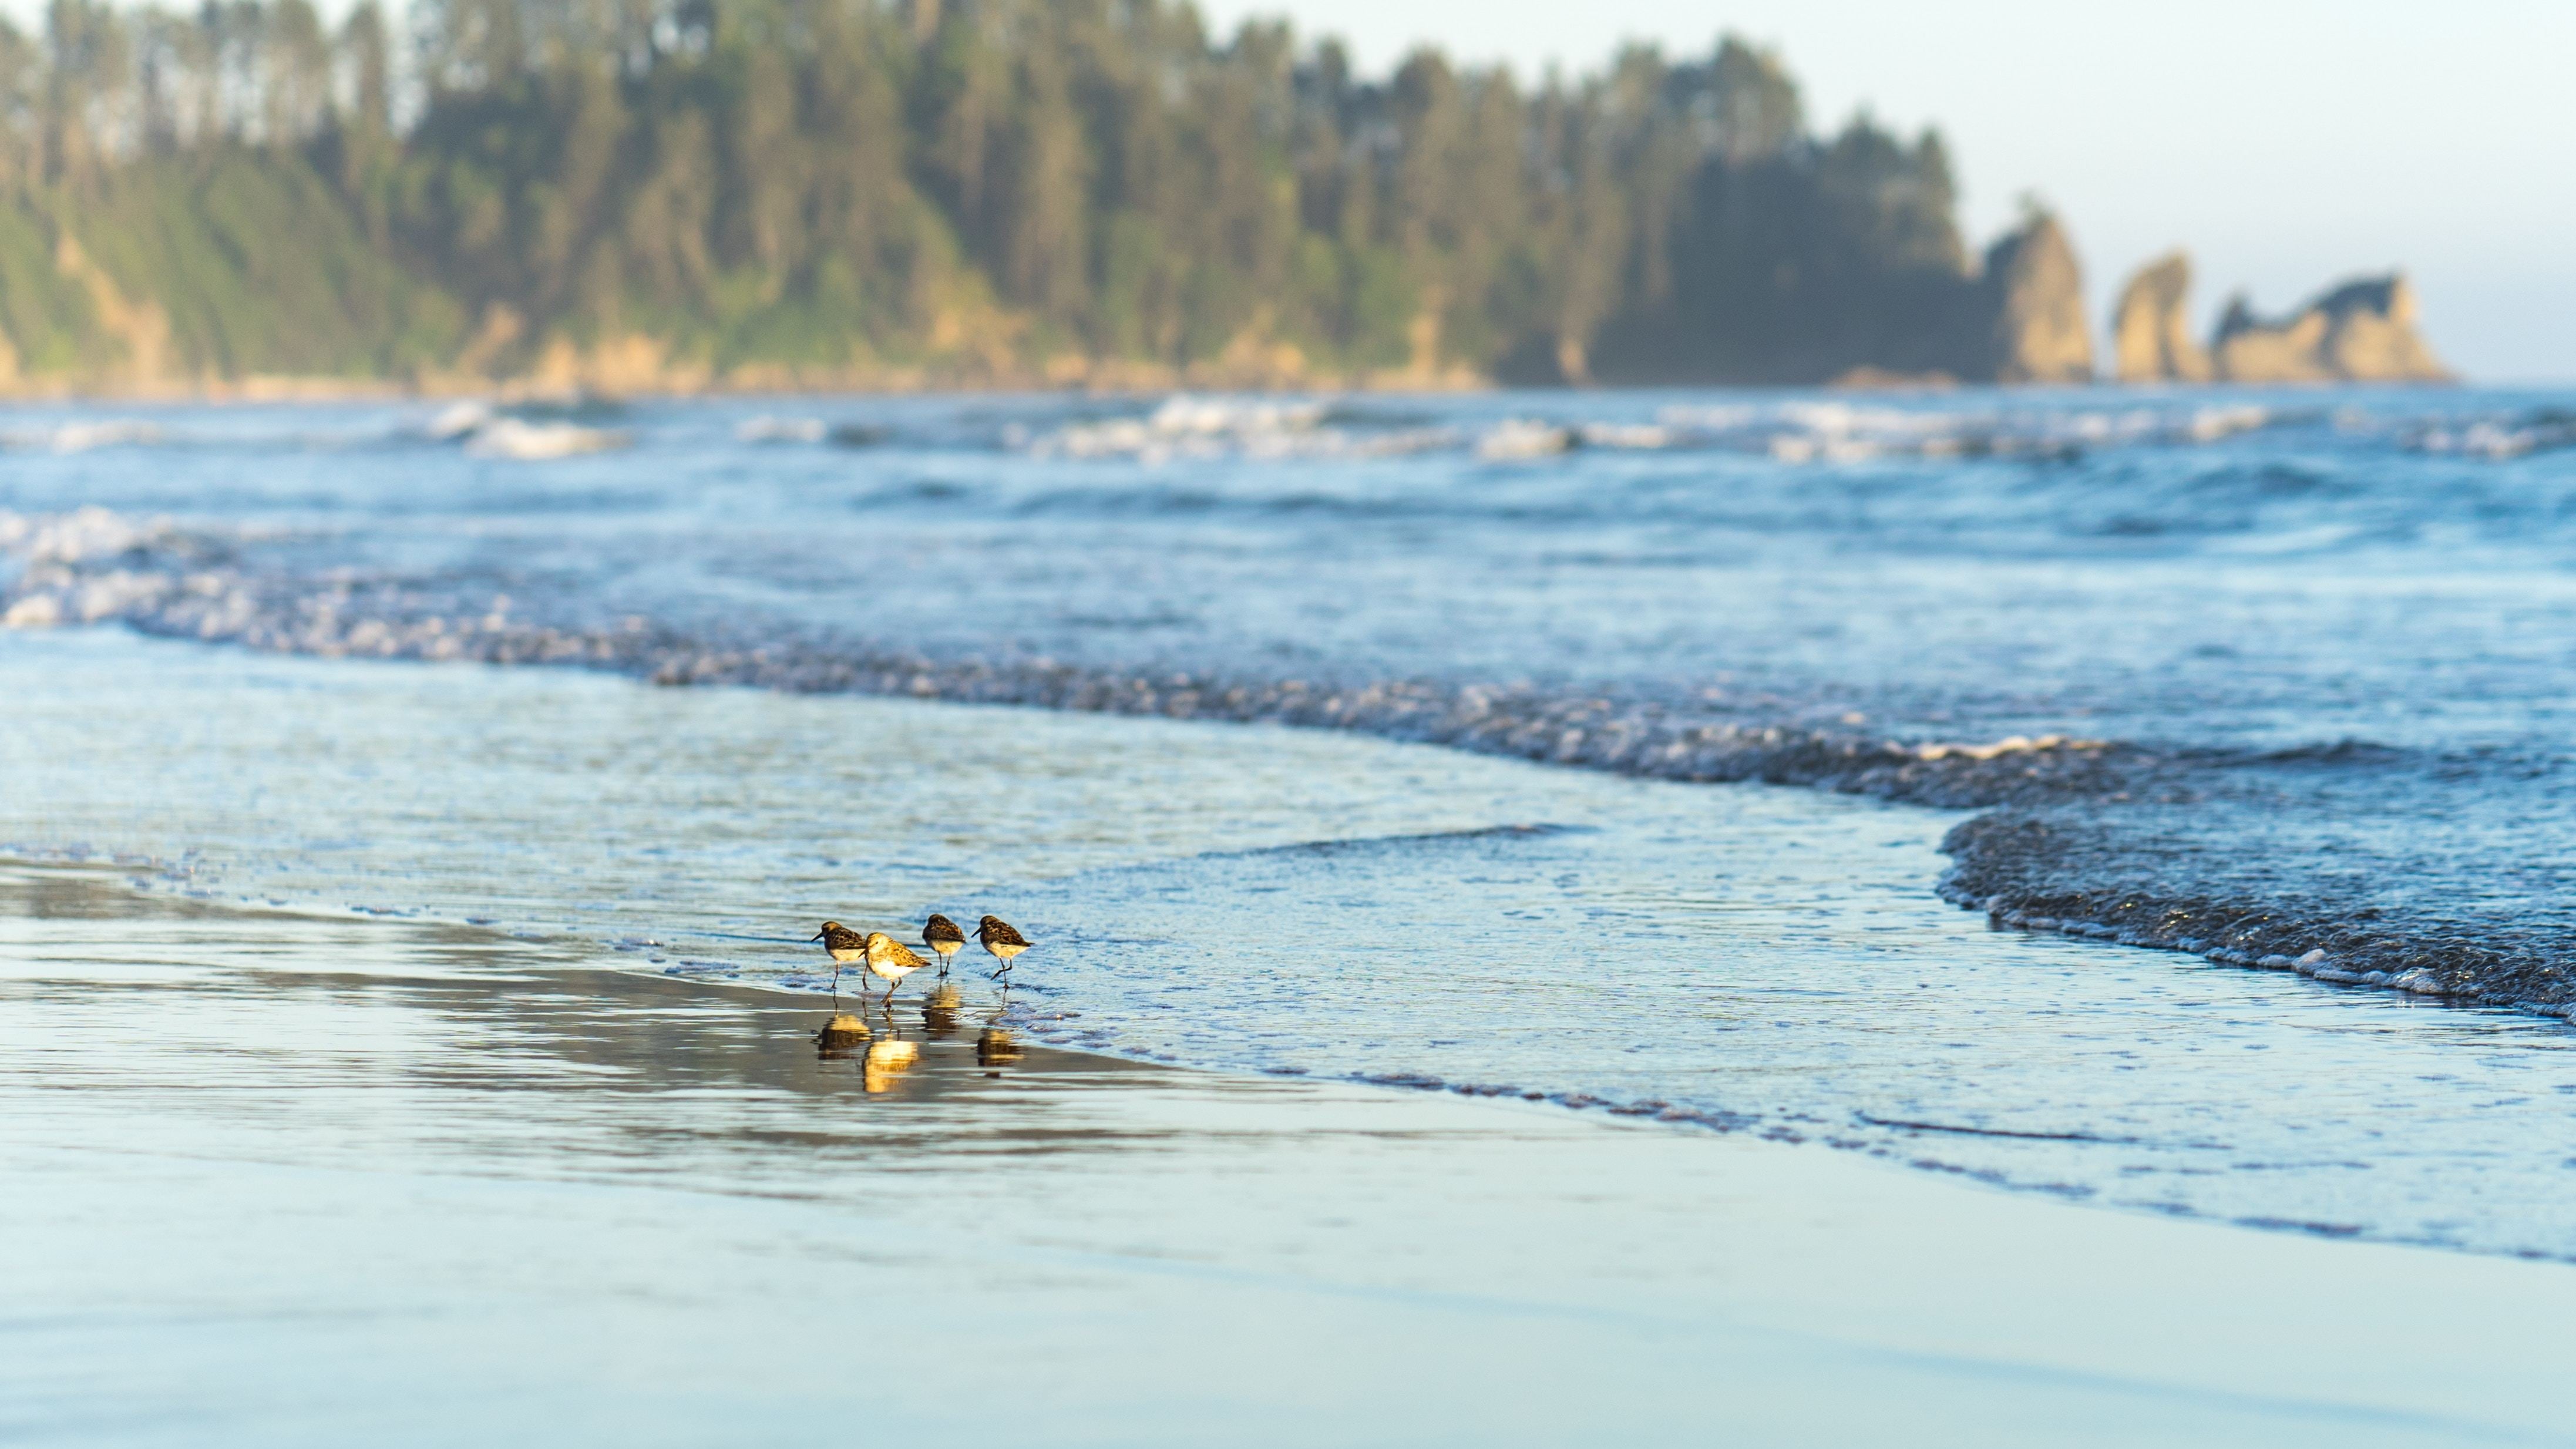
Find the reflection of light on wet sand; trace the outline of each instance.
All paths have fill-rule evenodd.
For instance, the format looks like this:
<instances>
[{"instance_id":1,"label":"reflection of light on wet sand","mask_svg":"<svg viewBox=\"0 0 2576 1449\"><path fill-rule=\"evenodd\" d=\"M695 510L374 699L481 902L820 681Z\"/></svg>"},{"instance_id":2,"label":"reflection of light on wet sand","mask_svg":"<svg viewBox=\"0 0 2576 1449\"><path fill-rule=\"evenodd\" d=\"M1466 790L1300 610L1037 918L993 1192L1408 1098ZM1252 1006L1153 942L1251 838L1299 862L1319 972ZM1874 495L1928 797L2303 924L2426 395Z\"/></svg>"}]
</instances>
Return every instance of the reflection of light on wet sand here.
<instances>
[{"instance_id":1,"label":"reflection of light on wet sand","mask_svg":"<svg viewBox=\"0 0 2576 1449\"><path fill-rule=\"evenodd\" d=\"M95 1440L88 1404L192 1427L191 1443L514 1442L528 1431L646 1445L785 1440L850 1407L845 1376L781 1374L778 1342L859 1342L897 1310L915 1343L972 1344L1007 1322L1012 1352L1050 1368L1050 1439L1184 1449L1213 1444L1660 1442L1676 1424L1722 1424L1727 1443L2407 1445L2564 1441L2560 1343L2529 1326L2576 1318L2576 1269L2082 1209L1733 1136L1343 1083L1188 1072L1026 1048L1026 1067L999 1075L959 1041L917 1043L903 1088L867 1110L841 1111L852 1070L810 1056L811 1004L756 991L583 968L575 952L434 924L265 915L124 894L120 871L0 872L0 1271L15 1318L81 1330L18 1332L0 1361L0 1403L59 1405L41 1442ZM988 1358L930 1352L865 1386L869 1414L935 1443L990 1436ZM180 1121L185 1152L108 1150ZM2405 1342L2407 1372L2352 1345Z\"/></svg>"},{"instance_id":2,"label":"reflection of light on wet sand","mask_svg":"<svg viewBox=\"0 0 2576 1449\"><path fill-rule=\"evenodd\" d=\"M891 1089L897 1079L918 1064L920 1057L919 1044L910 1041L889 1040L872 1043L866 1052L862 1072L864 1090L870 1094L881 1094Z\"/></svg>"},{"instance_id":3,"label":"reflection of light on wet sand","mask_svg":"<svg viewBox=\"0 0 2576 1449\"><path fill-rule=\"evenodd\" d=\"M932 989L922 1007L924 1026L934 1035L945 1036L958 1030L958 1015L962 1002L962 994L954 983L942 983Z\"/></svg>"},{"instance_id":4,"label":"reflection of light on wet sand","mask_svg":"<svg viewBox=\"0 0 2576 1449\"><path fill-rule=\"evenodd\" d=\"M991 1067L1013 1064L1023 1060L1025 1051L1011 1031L997 1027L987 1027L977 1041L977 1060L980 1065Z\"/></svg>"},{"instance_id":5,"label":"reflection of light on wet sand","mask_svg":"<svg viewBox=\"0 0 2576 1449\"><path fill-rule=\"evenodd\" d=\"M873 1035L861 1017L847 1013L834 1015L817 1033L815 1039L820 1055L827 1059L846 1059L855 1054L860 1044Z\"/></svg>"}]
</instances>

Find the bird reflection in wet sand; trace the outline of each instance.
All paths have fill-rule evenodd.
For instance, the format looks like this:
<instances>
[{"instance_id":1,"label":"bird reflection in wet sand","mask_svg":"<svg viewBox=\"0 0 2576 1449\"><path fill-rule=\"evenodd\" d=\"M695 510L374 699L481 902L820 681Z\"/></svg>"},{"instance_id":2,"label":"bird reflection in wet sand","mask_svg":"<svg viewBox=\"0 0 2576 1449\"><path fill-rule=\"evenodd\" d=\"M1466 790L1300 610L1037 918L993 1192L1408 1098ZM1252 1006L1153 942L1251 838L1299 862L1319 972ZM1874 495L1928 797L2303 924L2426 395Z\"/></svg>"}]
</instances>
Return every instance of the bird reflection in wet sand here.
<instances>
[{"instance_id":1,"label":"bird reflection in wet sand","mask_svg":"<svg viewBox=\"0 0 2576 1449\"><path fill-rule=\"evenodd\" d=\"M835 1014L838 1013L837 990L841 964L862 960L867 954L866 940L859 933L849 930L836 921L826 920L811 940L823 943L834 964L832 987Z\"/></svg>"},{"instance_id":2,"label":"bird reflection in wet sand","mask_svg":"<svg viewBox=\"0 0 2576 1449\"><path fill-rule=\"evenodd\" d=\"M917 1065L920 1059L919 1044L898 1039L875 1042L868 1047L862 1066L862 1085L865 1092L872 1095L885 1093L893 1087L897 1079Z\"/></svg>"},{"instance_id":3,"label":"bird reflection in wet sand","mask_svg":"<svg viewBox=\"0 0 2576 1449\"><path fill-rule=\"evenodd\" d=\"M1030 947L1031 943L1009 924L988 913L981 918L977 938L985 950L1002 965L992 974L994 980L1005 980L1012 969L1016 957Z\"/></svg>"},{"instance_id":4,"label":"bird reflection in wet sand","mask_svg":"<svg viewBox=\"0 0 2576 1449\"><path fill-rule=\"evenodd\" d=\"M873 1035L860 1016L836 1013L815 1036L819 1056L826 1060L844 1060L856 1054L858 1048Z\"/></svg>"},{"instance_id":5,"label":"bird reflection in wet sand","mask_svg":"<svg viewBox=\"0 0 2576 1449\"><path fill-rule=\"evenodd\" d=\"M893 994L903 979L928 964L909 948L882 932L871 932L864 938L863 951L868 971L888 982L883 1007L891 1017Z\"/></svg>"},{"instance_id":6,"label":"bird reflection in wet sand","mask_svg":"<svg viewBox=\"0 0 2576 1449\"><path fill-rule=\"evenodd\" d=\"M1026 1053L1011 1030L989 1025L979 1037L976 1049L978 1064L988 1068L1014 1064L1023 1059Z\"/></svg>"},{"instance_id":7,"label":"bird reflection in wet sand","mask_svg":"<svg viewBox=\"0 0 2576 1449\"><path fill-rule=\"evenodd\" d=\"M926 1028L935 1035L947 1035L956 1031L958 1026L958 1013L962 1004L962 995L954 983L942 982L933 987L923 1006L923 1017Z\"/></svg>"},{"instance_id":8,"label":"bird reflection in wet sand","mask_svg":"<svg viewBox=\"0 0 2576 1449\"><path fill-rule=\"evenodd\" d=\"M948 973L953 958L962 948L967 938L961 927L944 915L935 913L930 915L922 930L922 940L938 957L940 976L945 977Z\"/></svg>"}]
</instances>

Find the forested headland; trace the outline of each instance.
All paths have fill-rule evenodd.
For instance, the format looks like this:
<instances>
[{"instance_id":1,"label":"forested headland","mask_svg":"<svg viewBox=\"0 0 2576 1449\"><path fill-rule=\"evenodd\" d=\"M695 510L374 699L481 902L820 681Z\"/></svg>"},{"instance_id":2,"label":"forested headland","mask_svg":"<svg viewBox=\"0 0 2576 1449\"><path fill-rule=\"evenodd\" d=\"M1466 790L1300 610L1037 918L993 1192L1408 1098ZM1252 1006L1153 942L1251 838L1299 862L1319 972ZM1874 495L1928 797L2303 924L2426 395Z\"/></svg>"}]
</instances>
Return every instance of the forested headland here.
<instances>
[{"instance_id":1,"label":"forested headland","mask_svg":"<svg viewBox=\"0 0 2576 1449\"><path fill-rule=\"evenodd\" d=\"M54 0L40 35L0 27L0 384L14 389L227 387L282 377L454 387L515 380L616 389L783 386L1815 382L1860 371L2006 379L2091 375L2071 248L2043 214L1977 257L1959 234L1951 161L1938 134L1897 135L1863 117L1819 131L1780 57L1731 38L1688 58L1631 46L1595 73L1529 79L1417 52L1386 76L1357 74L1342 48L1266 22L1215 36L1189 5L1144 0L417 0L399 27L371 2L328 25L306 0L213 0L192 12Z\"/></svg>"}]
</instances>

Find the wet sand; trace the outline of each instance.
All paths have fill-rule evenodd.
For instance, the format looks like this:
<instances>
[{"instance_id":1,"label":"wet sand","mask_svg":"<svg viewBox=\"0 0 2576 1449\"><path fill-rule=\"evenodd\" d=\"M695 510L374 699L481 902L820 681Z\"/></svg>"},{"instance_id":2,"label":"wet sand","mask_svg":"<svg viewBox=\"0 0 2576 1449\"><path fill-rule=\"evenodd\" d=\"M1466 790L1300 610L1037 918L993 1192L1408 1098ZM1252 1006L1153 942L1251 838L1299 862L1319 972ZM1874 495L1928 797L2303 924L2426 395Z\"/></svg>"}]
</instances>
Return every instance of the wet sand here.
<instances>
[{"instance_id":1,"label":"wet sand","mask_svg":"<svg viewBox=\"0 0 2576 1449\"><path fill-rule=\"evenodd\" d=\"M996 1062L971 1011L946 1032L922 1025L917 977L898 1012L913 1065L821 1056L809 1039L824 1013L776 994L588 969L578 950L449 927L236 910L129 892L115 871L23 868L0 881L0 1440L38 1444L772 1443L793 1436L1053 1444L1505 1444L1643 1439L1760 1444L2573 1443L2560 1386L2576 1269L2128 1215L1998 1192L1833 1152L1561 1109L1309 1080L1179 1071L1039 1048Z\"/></svg>"}]
</instances>

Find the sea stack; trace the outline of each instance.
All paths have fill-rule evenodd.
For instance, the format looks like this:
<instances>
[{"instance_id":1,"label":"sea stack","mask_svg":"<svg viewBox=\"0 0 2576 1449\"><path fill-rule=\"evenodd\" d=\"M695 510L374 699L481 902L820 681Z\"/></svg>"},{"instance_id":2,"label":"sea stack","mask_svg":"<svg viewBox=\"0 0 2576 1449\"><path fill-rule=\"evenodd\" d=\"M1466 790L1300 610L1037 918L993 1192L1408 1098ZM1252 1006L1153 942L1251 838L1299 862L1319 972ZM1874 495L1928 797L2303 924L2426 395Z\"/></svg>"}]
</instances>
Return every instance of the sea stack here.
<instances>
[{"instance_id":1,"label":"sea stack","mask_svg":"<svg viewBox=\"0 0 2576 1449\"><path fill-rule=\"evenodd\" d=\"M2210 349L2216 377L2229 382L2433 382L2454 380L2418 333L2418 303L2413 289L2401 273L2355 280L2337 285L2284 320L2266 321L2257 317L2243 295L2230 302Z\"/></svg>"},{"instance_id":2,"label":"sea stack","mask_svg":"<svg viewBox=\"0 0 2576 1449\"><path fill-rule=\"evenodd\" d=\"M1992 378L2002 383L2082 383L2094 380L2093 342L2084 311L2080 265L2065 229L2051 213L2037 212L1987 250L1983 283L1991 311Z\"/></svg>"},{"instance_id":3,"label":"sea stack","mask_svg":"<svg viewBox=\"0 0 2576 1449\"><path fill-rule=\"evenodd\" d=\"M2116 379L2123 383L2205 383L2214 376L2210 356L2190 338L2187 306L2192 267L2187 252L2177 249L2147 264L2132 277L2121 292L2112 321L2113 366Z\"/></svg>"}]
</instances>

